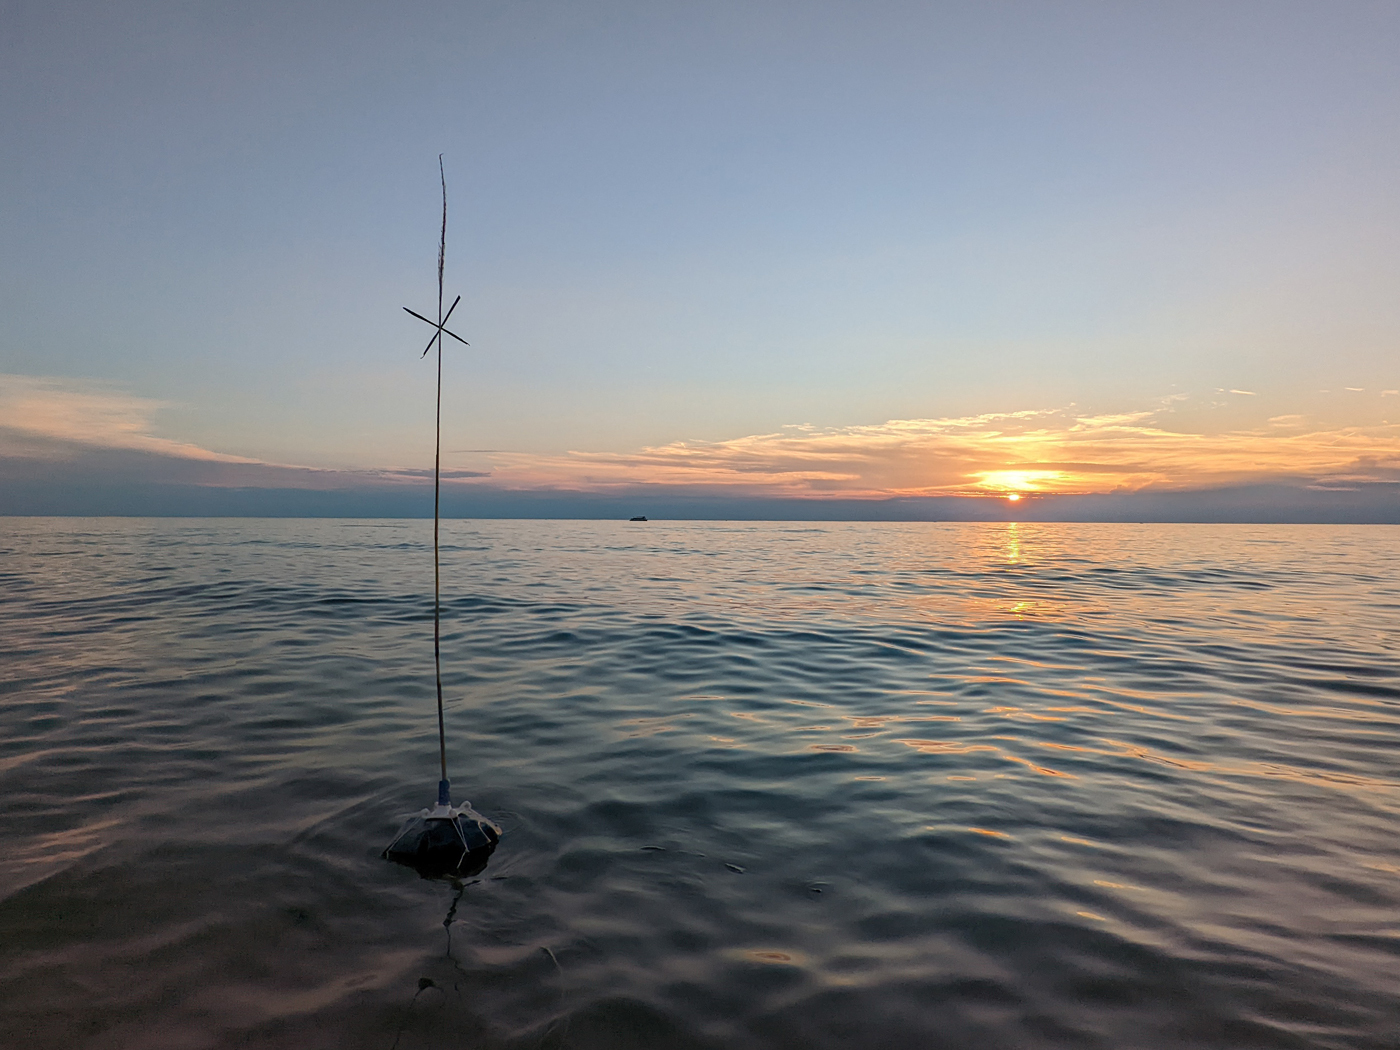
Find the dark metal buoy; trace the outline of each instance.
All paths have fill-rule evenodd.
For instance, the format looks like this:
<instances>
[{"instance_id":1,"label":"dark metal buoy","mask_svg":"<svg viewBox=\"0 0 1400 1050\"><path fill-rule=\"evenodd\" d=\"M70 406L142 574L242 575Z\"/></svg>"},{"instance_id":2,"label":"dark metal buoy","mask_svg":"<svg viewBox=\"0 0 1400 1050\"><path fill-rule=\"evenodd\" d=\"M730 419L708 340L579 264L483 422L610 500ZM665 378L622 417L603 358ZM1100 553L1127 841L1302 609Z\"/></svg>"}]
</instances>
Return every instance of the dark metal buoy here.
<instances>
[{"instance_id":1,"label":"dark metal buoy","mask_svg":"<svg viewBox=\"0 0 1400 1050\"><path fill-rule=\"evenodd\" d=\"M474 810L468 802L454 807L450 801L448 781L441 781L437 805L410 817L382 855L386 859L412 867L425 877L462 877L474 875L483 870L502 834L499 826Z\"/></svg>"}]
</instances>

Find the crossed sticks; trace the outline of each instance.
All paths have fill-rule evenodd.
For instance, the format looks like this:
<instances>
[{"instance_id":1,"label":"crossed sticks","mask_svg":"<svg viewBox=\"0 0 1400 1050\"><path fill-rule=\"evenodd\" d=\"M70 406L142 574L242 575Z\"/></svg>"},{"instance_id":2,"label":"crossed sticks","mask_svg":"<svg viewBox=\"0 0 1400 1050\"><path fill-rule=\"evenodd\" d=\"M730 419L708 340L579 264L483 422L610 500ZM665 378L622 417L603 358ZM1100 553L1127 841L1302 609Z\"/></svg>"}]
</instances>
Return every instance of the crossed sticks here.
<instances>
[{"instance_id":1,"label":"crossed sticks","mask_svg":"<svg viewBox=\"0 0 1400 1050\"><path fill-rule=\"evenodd\" d=\"M432 326L435 330L434 336L430 338L429 342L420 357L425 357L428 351L432 349L434 342L438 340L439 333L448 335L464 345L470 345L467 341L448 330L444 327L461 298L459 294L440 322L435 322L405 306L403 308L406 312Z\"/></svg>"}]
</instances>

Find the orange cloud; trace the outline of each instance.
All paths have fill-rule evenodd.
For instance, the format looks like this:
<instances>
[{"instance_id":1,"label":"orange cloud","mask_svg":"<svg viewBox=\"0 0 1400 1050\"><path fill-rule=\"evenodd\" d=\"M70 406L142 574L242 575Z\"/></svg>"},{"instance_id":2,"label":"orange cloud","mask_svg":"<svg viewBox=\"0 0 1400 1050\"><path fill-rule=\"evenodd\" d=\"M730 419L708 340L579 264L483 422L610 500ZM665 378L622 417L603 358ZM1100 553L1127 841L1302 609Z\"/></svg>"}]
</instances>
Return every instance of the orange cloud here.
<instances>
[{"instance_id":1,"label":"orange cloud","mask_svg":"<svg viewBox=\"0 0 1400 1050\"><path fill-rule=\"evenodd\" d=\"M1332 486L1400 478L1400 425L1308 430L1300 417L1277 417L1261 429L1215 434L1190 433L1165 429L1155 412L1084 416L1067 409L988 414L954 419L893 420L879 425L825 429L803 426L716 442L677 442L629 453L572 452L562 455L496 454L490 484L513 489L548 488L601 492L644 484L703 486L752 495L869 497L1029 494L1093 494L1154 489L1180 490L1288 479Z\"/></svg>"},{"instance_id":2,"label":"orange cloud","mask_svg":"<svg viewBox=\"0 0 1400 1050\"><path fill-rule=\"evenodd\" d=\"M237 487L253 486L328 489L361 486L419 486L432 479L432 468L379 468L347 470L273 462L212 451L201 446L156 435L154 416L167 402L133 395L113 386L90 380L0 374L0 459L23 460L45 464L82 458L92 454L124 454L128 470L136 460L145 463L144 476L210 486ZM479 471L443 469L444 481L483 477Z\"/></svg>"},{"instance_id":3,"label":"orange cloud","mask_svg":"<svg viewBox=\"0 0 1400 1050\"><path fill-rule=\"evenodd\" d=\"M630 453L574 452L559 454L491 453L491 474L447 468L442 477L449 484L483 483L505 490L621 491L641 485L684 486L729 496L866 498L1109 493L1144 490L1189 490L1273 481L1333 488L1400 479L1400 424L1311 430L1302 415L1275 415L1257 428L1208 435L1166 428L1170 405L1157 411L1085 416L1069 409L993 413L950 419L893 420L879 425L821 429L806 425L714 442L675 442ZM72 456L78 448L146 453L166 463L204 464L209 468L198 483L234 486L254 484L327 488L354 485L419 485L432 476L424 467L340 470L273 463L215 452L155 434L154 415L165 403L93 382L0 374L0 455L51 461Z\"/></svg>"},{"instance_id":4,"label":"orange cloud","mask_svg":"<svg viewBox=\"0 0 1400 1050\"><path fill-rule=\"evenodd\" d=\"M101 384L37 376L0 375L0 426L14 432L10 440L31 438L103 448L133 450L180 458L223 463L255 464L257 460L213 452L192 444L159 437L153 434L153 414L167 403L132 395Z\"/></svg>"}]
</instances>

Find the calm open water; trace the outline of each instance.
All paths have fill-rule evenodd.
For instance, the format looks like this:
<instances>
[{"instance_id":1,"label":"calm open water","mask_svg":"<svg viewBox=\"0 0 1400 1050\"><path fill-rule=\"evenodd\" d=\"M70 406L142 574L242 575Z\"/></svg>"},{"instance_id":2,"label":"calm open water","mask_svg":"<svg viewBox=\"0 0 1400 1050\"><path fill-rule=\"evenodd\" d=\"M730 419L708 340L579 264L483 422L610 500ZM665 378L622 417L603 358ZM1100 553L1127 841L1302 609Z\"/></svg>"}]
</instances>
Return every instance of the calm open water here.
<instances>
[{"instance_id":1,"label":"calm open water","mask_svg":"<svg viewBox=\"0 0 1400 1050\"><path fill-rule=\"evenodd\" d=\"M454 793L499 822L506 836L486 871L454 888L378 859L403 815L433 801L437 776L431 640L431 522L80 519L0 519L0 1045L30 1048L683 1048L1398 1047L1400 1032L1400 527L456 521L444 523L444 669Z\"/></svg>"}]
</instances>

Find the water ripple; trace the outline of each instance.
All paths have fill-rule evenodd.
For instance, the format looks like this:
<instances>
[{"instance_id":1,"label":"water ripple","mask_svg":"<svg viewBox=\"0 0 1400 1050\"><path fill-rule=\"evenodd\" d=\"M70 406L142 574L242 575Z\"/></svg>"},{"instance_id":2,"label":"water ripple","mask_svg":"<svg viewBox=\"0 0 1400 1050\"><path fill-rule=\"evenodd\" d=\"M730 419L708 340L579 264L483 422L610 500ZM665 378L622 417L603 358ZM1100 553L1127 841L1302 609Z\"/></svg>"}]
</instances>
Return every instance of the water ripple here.
<instances>
[{"instance_id":1,"label":"water ripple","mask_svg":"<svg viewBox=\"0 0 1400 1050\"><path fill-rule=\"evenodd\" d=\"M454 890L377 859L400 815L427 802L435 780L429 524L423 522L6 520L0 586L0 832L0 1044L31 1047L266 1046L327 1047L1391 1047L1400 1028L1400 853L1394 829L1400 813L1400 529L1330 527L479 522L444 523L444 674L455 785L507 831L487 871Z\"/></svg>"}]
</instances>

